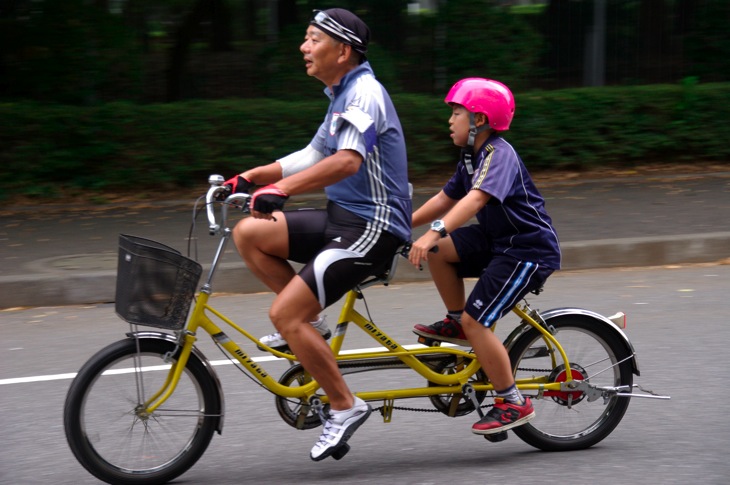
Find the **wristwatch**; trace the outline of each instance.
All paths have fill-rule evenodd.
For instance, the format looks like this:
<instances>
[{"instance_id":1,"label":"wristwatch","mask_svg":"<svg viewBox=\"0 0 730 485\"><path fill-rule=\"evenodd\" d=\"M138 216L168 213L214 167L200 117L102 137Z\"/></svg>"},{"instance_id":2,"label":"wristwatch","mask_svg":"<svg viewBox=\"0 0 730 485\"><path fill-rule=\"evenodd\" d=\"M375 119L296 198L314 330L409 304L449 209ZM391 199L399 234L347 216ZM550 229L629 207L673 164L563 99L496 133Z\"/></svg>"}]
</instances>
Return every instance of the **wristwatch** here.
<instances>
[{"instance_id":1,"label":"wristwatch","mask_svg":"<svg viewBox=\"0 0 730 485\"><path fill-rule=\"evenodd\" d=\"M444 222L441 220L436 220L431 223L430 229L437 232L441 235L442 238L447 236L447 231Z\"/></svg>"}]
</instances>

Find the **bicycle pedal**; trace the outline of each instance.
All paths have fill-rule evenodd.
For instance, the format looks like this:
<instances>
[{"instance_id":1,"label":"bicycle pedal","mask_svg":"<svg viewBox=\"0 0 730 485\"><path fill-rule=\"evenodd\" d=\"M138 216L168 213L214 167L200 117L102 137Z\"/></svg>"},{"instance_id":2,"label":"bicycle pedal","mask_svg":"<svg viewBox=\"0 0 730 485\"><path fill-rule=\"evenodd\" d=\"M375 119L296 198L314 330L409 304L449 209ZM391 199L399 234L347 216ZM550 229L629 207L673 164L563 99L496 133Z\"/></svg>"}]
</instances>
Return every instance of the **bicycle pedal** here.
<instances>
[{"instance_id":1,"label":"bicycle pedal","mask_svg":"<svg viewBox=\"0 0 730 485\"><path fill-rule=\"evenodd\" d=\"M331 455L335 460L339 460L343 458L350 450L350 445L346 443L336 449Z\"/></svg>"},{"instance_id":2,"label":"bicycle pedal","mask_svg":"<svg viewBox=\"0 0 730 485\"><path fill-rule=\"evenodd\" d=\"M441 341L436 340L431 338L420 336L419 336L417 340L418 342L419 343L429 347L437 347L441 346Z\"/></svg>"},{"instance_id":3,"label":"bicycle pedal","mask_svg":"<svg viewBox=\"0 0 730 485\"><path fill-rule=\"evenodd\" d=\"M505 441L508 437L507 431L502 431L502 432L494 434L488 435L484 435L484 438L491 442L498 442Z\"/></svg>"}]
</instances>

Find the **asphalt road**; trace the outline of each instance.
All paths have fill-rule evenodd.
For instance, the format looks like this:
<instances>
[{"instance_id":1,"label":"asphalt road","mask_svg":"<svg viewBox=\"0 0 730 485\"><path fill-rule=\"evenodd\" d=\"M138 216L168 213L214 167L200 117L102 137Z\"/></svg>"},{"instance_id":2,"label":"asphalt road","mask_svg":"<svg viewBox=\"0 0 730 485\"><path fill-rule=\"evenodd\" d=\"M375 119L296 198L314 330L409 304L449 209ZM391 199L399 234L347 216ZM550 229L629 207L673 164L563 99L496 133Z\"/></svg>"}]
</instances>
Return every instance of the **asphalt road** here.
<instances>
[{"instance_id":1,"label":"asphalt road","mask_svg":"<svg viewBox=\"0 0 730 485\"><path fill-rule=\"evenodd\" d=\"M548 282L545 292L529 302L542 310L563 306L581 306L607 315L621 309L628 314L627 334L636 348L641 374L634 382L659 393L672 395L669 401L634 398L623 421L609 437L589 450L565 453L546 453L535 450L512 435L503 443L491 444L469 432L474 415L453 419L434 413L395 412L392 423L385 424L376 414L351 438L352 451L341 461L310 462L308 454L319 430L296 431L280 421L270 396L230 366L217 366L225 391L227 415L222 436L216 436L203 458L175 483L185 484L300 483L380 484L505 483L680 484L727 484L730 473L727 453L730 419L722 402L730 360L726 347L730 334L727 318L727 283L730 279L730 266L711 264L675 267L591 270L558 272ZM86 484L97 483L72 457L65 441L61 413L71 376L100 347L122 337L127 326L115 316L111 304L7 310L0 313L0 431L0 484ZM443 311L431 283L413 283L366 290L367 303L374 319L401 341L412 343L411 324L434 321ZM215 297L215 307L246 322L256 335L270 332L265 313L273 296L262 293ZM385 371L364 377L398 385L401 371ZM371 347L373 342L359 332L351 332L348 348ZM224 359L207 340L201 340L200 347L211 360ZM496 331L505 336L515 322L507 316ZM266 368L273 374L283 364L273 363ZM430 403L418 401L407 405L427 408ZM327 314L336 321L338 305Z\"/></svg>"}]
</instances>

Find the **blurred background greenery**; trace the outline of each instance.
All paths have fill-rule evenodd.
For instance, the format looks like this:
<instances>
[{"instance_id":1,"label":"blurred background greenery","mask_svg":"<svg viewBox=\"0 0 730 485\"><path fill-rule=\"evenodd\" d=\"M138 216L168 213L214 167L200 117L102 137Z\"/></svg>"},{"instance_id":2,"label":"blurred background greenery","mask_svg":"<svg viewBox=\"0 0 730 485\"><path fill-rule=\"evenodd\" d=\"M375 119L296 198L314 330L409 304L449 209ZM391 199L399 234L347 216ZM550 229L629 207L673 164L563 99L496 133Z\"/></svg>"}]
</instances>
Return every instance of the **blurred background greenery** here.
<instances>
[{"instance_id":1,"label":"blurred background greenery","mask_svg":"<svg viewBox=\"0 0 730 485\"><path fill-rule=\"evenodd\" d=\"M725 0L349 0L336 2L301 0L0 0L0 198L20 194L57 196L81 189L104 191L200 185L211 171L230 175L303 147L314 133L327 105L320 82L305 75L299 46L312 10L340 6L357 12L373 30L369 58L376 74L392 95L406 134L413 178L437 171L447 176L457 156L448 136L443 97L452 83L465 76L490 77L508 84L516 94L517 112L508 136L530 168L584 168L652 163L727 162L730 158L725 125L730 111L730 4Z\"/></svg>"}]
</instances>

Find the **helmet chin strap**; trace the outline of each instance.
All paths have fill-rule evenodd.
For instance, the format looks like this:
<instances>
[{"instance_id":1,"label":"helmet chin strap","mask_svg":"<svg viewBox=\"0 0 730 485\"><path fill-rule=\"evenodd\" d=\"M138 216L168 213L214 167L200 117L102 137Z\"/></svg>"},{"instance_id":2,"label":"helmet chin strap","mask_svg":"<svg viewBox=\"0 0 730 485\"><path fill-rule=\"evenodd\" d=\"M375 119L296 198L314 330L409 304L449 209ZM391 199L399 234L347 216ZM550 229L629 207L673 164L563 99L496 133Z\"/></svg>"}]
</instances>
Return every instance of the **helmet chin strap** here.
<instances>
[{"instance_id":1,"label":"helmet chin strap","mask_svg":"<svg viewBox=\"0 0 730 485\"><path fill-rule=\"evenodd\" d=\"M474 153L474 144L476 135L490 128L487 123L478 128L475 123L475 114L469 111L469 121L470 125L467 146L462 148L461 153L460 161L464 163L468 174L472 175L474 170L472 161Z\"/></svg>"}]
</instances>

